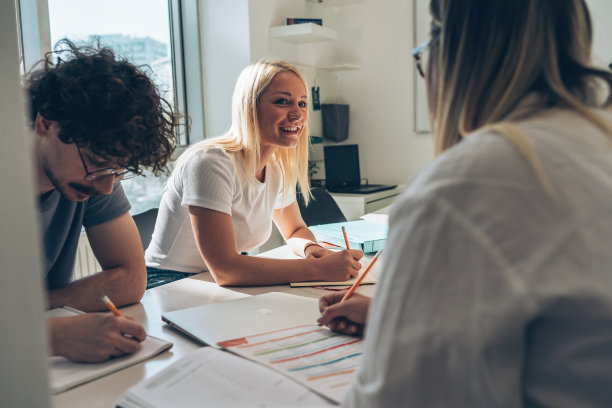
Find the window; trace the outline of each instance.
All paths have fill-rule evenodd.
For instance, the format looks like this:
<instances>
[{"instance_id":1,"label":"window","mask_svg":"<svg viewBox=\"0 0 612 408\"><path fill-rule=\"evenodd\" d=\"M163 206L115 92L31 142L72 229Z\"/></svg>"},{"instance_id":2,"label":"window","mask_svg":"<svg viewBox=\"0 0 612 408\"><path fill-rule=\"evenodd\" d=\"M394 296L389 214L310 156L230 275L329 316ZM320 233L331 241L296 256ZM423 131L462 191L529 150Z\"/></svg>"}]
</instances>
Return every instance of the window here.
<instances>
[{"instance_id":1,"label":"window","mask_svg":"<svg viewBox=\"0 0 612 408\"><path fill-rule=\"evenodd\" d=\"M175 106L176 111L190 116L190 134L180 134L179 144L184 145L200 140L204 137L201 68L197 2L174 0L67 0L20 0L20 16L24 66L26 70L58 41L65 37L77 44L100 44L111 48L119 55L144 68L159 87L163 97ZM122 182L132 206L131 214L136 214L159 205L166 177L154 177L151 173ZM185 83L189 83L189 88L185 87Z\"/></svg>"}]
</instances>

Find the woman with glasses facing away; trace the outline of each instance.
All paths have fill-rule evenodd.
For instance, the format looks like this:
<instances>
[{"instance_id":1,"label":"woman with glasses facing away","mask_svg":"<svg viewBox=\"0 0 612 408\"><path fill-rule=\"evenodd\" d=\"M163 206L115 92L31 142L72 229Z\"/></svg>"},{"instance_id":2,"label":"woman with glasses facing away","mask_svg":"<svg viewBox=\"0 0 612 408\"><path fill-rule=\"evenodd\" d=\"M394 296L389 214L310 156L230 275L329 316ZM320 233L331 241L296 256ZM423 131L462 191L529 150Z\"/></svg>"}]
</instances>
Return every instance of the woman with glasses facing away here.
<instances>
[{"instance_id":1,"label":"woman with glasses facing away","mask_svg":"<svg viewBox=\"0 0 612 408\"><path fill-rule=\"evenodd\" d=\"M430 7L432 20L428 59L415 49L427 86L436 156L416 177L391 211L384 270L368 313L369 298L357 296L339 304L337 293L321 298L322 322L337 330L353 333L365 328L365 355L344 405L352 407L608 407L612 405L612 131L611 97L612 73L591 66L592 29L588 10L584 0L431 0Z\"/></svg>"},{"instance_id":2,"label":"woman with glasses facing away","mask_svg":"<svg viewBox=\"0 0 612 408\"><path fill-rule=\"evenodd\" d=\"M313 280L346 280L358 273L363 252L356 250L332 252L321 247L302 219L295 197L296 181L305 197L310 196L307 178L308 160L308 102L306 81L297 68L283 61L260 61L245 68L237 79L232 102L232 126L225 135L200 142L189 149L179 158L162 199L151 243L145 253L149 273L164 270L187 272L209 271L219 285L264 285ZM273 220L293 252L304 259L283 260L240 255L265 243L270 236Z\"/></svg>"}]
</instances>

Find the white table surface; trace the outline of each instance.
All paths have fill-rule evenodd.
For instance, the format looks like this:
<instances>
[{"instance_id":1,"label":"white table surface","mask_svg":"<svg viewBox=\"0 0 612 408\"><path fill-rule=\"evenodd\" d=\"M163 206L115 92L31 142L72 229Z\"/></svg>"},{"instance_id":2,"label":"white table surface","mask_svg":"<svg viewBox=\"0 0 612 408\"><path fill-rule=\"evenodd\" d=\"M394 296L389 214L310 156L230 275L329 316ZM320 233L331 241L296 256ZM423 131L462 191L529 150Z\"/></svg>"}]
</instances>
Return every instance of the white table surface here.
<instances>
[{"instance_id":1,"label":"white table surface","mask_svg":"<svg viewBox=\"0 0 612 408\"><path fill-rule=\"evenodd\" d=\"M292 288L288 285L245 287L221 287L215 283L210 273L207 272L147 290L140 303L120 309L123 314L132 318L144 326L148 334L173 342L173 348L153 358L62 393L52 396L53 407L85 407L89 408L104 407L114 407L124 393L135 384L154 375L181 357L202 346L198 343L172 329L161 320L162 313L200 305L235 299L246 296L276 291L316 298L330 292L320 288ZM277 258L289 258L288 248L284 246L261 254L258 256ZM359 288L357 292L372 296L376 285L364 285Z\"/></svg>"}]
</instances>

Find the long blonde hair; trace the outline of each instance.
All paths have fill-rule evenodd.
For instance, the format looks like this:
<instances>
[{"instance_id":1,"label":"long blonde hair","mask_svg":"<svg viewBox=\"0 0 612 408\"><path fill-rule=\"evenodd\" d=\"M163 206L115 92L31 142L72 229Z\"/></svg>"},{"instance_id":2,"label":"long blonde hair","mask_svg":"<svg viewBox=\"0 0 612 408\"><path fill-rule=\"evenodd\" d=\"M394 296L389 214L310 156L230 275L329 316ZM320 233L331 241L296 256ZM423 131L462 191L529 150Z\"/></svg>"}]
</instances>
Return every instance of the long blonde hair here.
<instances>
[{"instance_id":1,"label":"long blonde hair","mask_svg":"<svg viewBox=\"0 0 612 408\"><path fill-rule=\"evenodd\" d=\"M237 80L234 90L232 101L232 123L230 129L224 134L218 137L204 140L193 145L182 154L177 161L175 172L177 172L190 155L200 150L212 147L221 147L232 156L239 172L239 176L244 183L250 183L255 181L256 170L261 150L260 126L258 120L258 104L259 98L277 74L283 72L291 72L299 77L307 90L307 81L297 67L287 62L279 60L261 60L244 68ZM293 194L297 182L306 204L311 196L308 178L308 122L305 120L296 148L277 148L268 165L278 166L282 175L282 196Z\"/></svg>"},{"instance_id":2,"label":"long blonde hair","mask_svg":"<svg viewBox=\"0 0 612 408\"><path fill-rule=\"evenodd\" d=\"M547 189L551 188L526 137L516 124L505 119L525 96L531 93L538 93L544 101L542 108L559 107L573 109L612 137L612 125L592 110L596 107L609 107L612 103L612 73L595 68L591 64L592 29L588 8L583 0L432 0L430 6L432 17L432 46L430 55L429 104L432 109L431 119L436 155L455 145L475 131L486 128L501 132L525 156ZM595 86L606 89L607 94L598 102L588 98L588 91Z\"/></svg>"}]
</instances>

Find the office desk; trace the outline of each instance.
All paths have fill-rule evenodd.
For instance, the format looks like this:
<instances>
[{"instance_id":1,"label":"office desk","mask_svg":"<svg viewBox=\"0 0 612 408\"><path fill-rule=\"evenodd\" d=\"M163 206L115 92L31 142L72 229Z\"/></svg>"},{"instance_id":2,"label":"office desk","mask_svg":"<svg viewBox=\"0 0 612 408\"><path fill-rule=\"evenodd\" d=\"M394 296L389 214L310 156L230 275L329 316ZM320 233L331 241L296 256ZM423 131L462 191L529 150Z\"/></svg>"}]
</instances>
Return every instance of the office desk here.
<instances>
[{"instance_id":1,"label":"office desk","mask_svg":"<svg viewBox=\"0 0 612 408\"><path fill-rule=\"evenodd\" d=\"M396 188L388 190L367 194L330 193L348 220L355 220L364 215L384 208L390 206L395 199L399 196L404 189L406 185L398 185Z\"/></svg>"},{"instance_id":2,"label":"office desk","mask_svg":"<svg viewBox=\"0 0 612 408\"><path fill-rule=\"evenodd\" d=\"M292 288L288 285L225 288L217 285L210 274L207 272L147 290L140 303L120 309L122 313L143 325L149 334L173 342L173 348L151 359L59 394L52 397L53 406L58 408L71 407L103 408L114 407L124 393L135 384L154 375L181 357L202 346L201 345L172 329L161 320L161 314L166 312L258 294L275 291L316 298L330 292L317 288ZM288 247L284 246L259 255L272 258L291 258ZM365 285L359 288L359 292L371 296L374 291L375 285Z\"/></svg>"}]
</instances>

